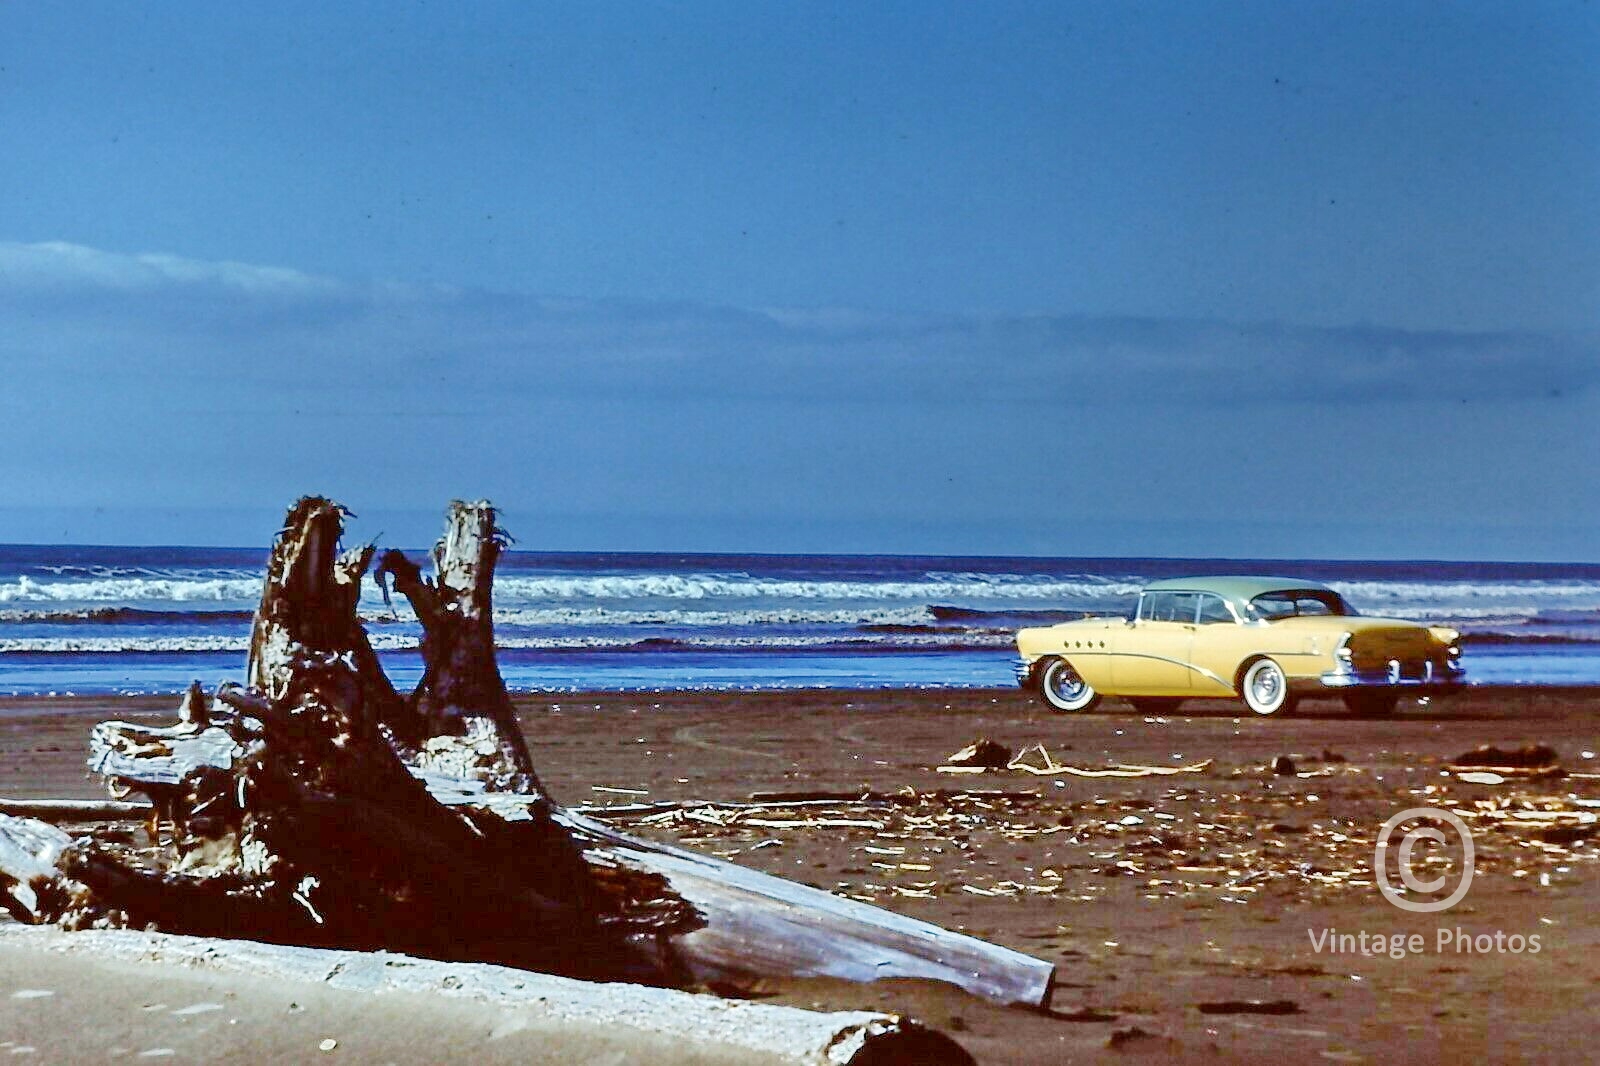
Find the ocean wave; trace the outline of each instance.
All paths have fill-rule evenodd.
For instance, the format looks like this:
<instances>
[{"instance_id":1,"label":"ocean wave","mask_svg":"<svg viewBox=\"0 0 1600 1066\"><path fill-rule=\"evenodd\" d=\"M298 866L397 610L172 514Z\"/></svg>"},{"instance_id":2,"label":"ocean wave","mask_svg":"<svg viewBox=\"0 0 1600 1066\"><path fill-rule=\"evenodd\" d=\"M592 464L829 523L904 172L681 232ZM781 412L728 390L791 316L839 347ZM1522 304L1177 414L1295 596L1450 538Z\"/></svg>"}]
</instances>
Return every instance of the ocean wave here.
<instances>
[{"instance_id":1,"label":"ocean wave","mask_svg":"<svg viewBox=\"0 0 1600 1066\"><path fill-rule=\"evenodd\" d=\"M497 638L496 647L502 651L539 651L650 652L680 650L783 650L869 647L950 650L992 649L1010 646L1011 633L944 633L879 633L787 635L643 636L629 639L603 635L540 636ZM241 653L248 650L248 637L214 636L169 636L165 637L65 637L0 639L0 656L26 657L92 655L199 655ZM370 641L376 651L412 651L419 647L419 638L406 634L377 634Z\"/></svg>"},{"instance_id":2,"label":"ocean wave","mask_svg":"<svg viewBox=\"0 0 1600 1066\"><path fill-rule=\"evenodd\" d=\"M552 610L579 600L641 611L649 606L761 600L790 607L831 603L918 604L954 618L964 611L1017 613L1043 601L1060 605L1060 611L1100 610L1129 603L1142 587L1139 581L1078 575L959 572L930 572L919 578L851 579L767 577L723 572L501 574L493 591L502 608ZM1588 607L1600 601L1600 582L1540 580L1487 582L1354 580L1330 583L1364 613L1400 615L1441 611L1469 617L1474 612L1513 612ZM117 603L131 607L152 602L190 603L207 602L253 604L262 589L260 573L216 571L74 576L46 579L27 574L0 582L0 604ZM383 602L375 584L368 582L363 589L362 606L378 610Z\"/></svg>"},{"instance_id":3,"label":"ocean wave","mask_svg":"<svg viewBox=\"0 0 1600 1066\"><path fill-rule=\"evenodd\" d=\"M241 576L169 577L105 577L82 580L42 581L25 574L12 581L0 582L0 603L72 603L115 602L127 604L154 601L179 602L252 602L260 597L262 578Z\"/></svg>"},{"instance_id":4,"label":"ocean wave","mask_svg":"<svg viewBox=\"0 0 1600 1066\"><path fill-rule=\"evenodd\" d=\"M248 636L220 636L174 635L170 636L121 636L25 637L0 639L0 655L13 656L45 655L179 654L205 654L247 651Z\"/></svg>"},{"instance_id":5,"label":"ocean wave","mask_svg":"<svg viewBox=\"0 0 1600 1066\"><path fill-rule=\"evenodd\" d=\"M1126 609L1140 589L1140 580L1119 574L987 572L955 569L820 576L768 573L753 565L751 571L503 571L495 582L495 622L508 640L561 641L570 648L591 639L622 647L629 629L667 628L726 643L731 637L702 632L779 628L790 632L752 634L751 640L840 639L840 627L877 639L957 640L961 634L990 639L1003 630ZM241 647L263 582L260 571L223 567L60 566L0 579L0 638L0 648L30 646L37 638L24 626L83 627L89 634L59 638L70 645L112 650L158 639L168 642L157 650L208 650L213 640L232 650ZM1583 637L1600 632L1600 581L1573 577L1547 580L1367 579L1331 582L1363 613L1454 626L1466 632ZM380 647L414 647L416 620L403 596L386 605L375 583L364 585L359 611ZM677 640L676 632L646 636Z\"/></svg>"},{"instance_id":6,"label":"ocean wave","mask_svg":"<svg viewBox=\"0 0 1600 1066\"><path fill-rule=\"evenodd\" d=\"M635 653L643 655L692 651L782 652L787 651L1001 651L1014 647L1014 635L1011 631L887 630L834 634L694 635L646 635L633 638L599 635L509 637L496 641L497 650L507 653ZM186 656L243 655L248 649L248 637L171 636L167 637L92 637L0 639L0 656L17 659L48 657L181 655ZM1464 645L1508 647L1600 646L1600 637L1538 633L1517 634L1498 631L1464 634ZM420 646L417 637L405 634L378 634L371 641L379 652L413 652Z\"/></svg>"},{"instance_id":7,"label":"ocean wave","mask_svg":"<svg viewBox=\"0 0 1600 1066\"><path fill-rule=\"evenodd\" d=\"M931 574L920 580L840 580L755 577L743 574L703 573L654 573L642 574L509 576L496 579L495 596L518 601L558 601L571 599L700 601L707 600L848 601L915 601L923 604L964 599L1104 601L1129 598L1139 592L1138 584L1086 577L1067 579L1018 574Z\"/></svg>"},{"instance_id":8,"label":"ocean wave","mask_svg":"<svg viewBox=\"0 0 1600 1066\"><path fill-rule=\"evenodd\" d=\"M1330 585L1364 613L1383 614L1405 605L1443 610L1505 609L1514 606L1594 603L1600 600L1600 582L1581 580L1540 580L1481 582L1456 580L1412 581L1359 580L1355 581L1330 581Z\"/></svg>"},{"instance_id":9,"label":"ocean wave","mask_svg":"<svg viewBox=\"0 0 1600 1066\"><path fill-rule=\"evenodd\" d=\"M667 608L652 610L598 606L586 607L572 606L537 608L527 607L495 609L494 616L495 625L529 627L554 626L634 626L653 625L714 628L771 625L808 626L828 625L832 626L918 624L931 622L934 618L924 606L888 607L863 606L847 609L807 609L776 606L735 610Z\"/></svg>"},{"instance_id":10,"label":"ocean wave","mask_svg":"<svg viewBox=\"0 0 1600 1066\"><path fill-rule=\"evenodd\" d=\"M125 624L150 626L191 624L248 623L254 618L253 610L231 609L211 609L168 611L145 608L107 606L103 607L54 610L48 609L0 609L0 624L79 624L106 625Z\"/></svg>"},{"instance_id":11,"label":"ocean wave","mask_svg":"<svg viewBox=\"0 0 1600 1066\"><path fill-rule=\"evenodd\" d=\"M530 606L574 601L681 602L758 600L811 602L860 601L935 603L956 600L1046 600L1096 603L1128 598L1138 593L1138 584L1089 577L1059 578L1019 574L931 574L920 580L846 580L756 577L744 573L650 573L628 574L503 574L495 580L494 595L505 606ZM159 601L181 603L207 601L253 603L260 594L262 575L236 572L207 572L199 574L74 576L48 581L27 574L0 583L0 604L115 602L130 605ZM373 582L363 587L363 605L381 605L381 596Z\"/></svg>"},{"instance_id":12,"label":"ocean wave","mask_svg":"<svg viewBox=\"0 0 1600 1066\"><path fill-rule=\"evenodd\" d=\"M494 610L495 624L514 627L666 625L700 627L732 627L766 625L809 625L916 624L931 622L934 617L925 607L857 608L838 610L772 607L730 611L682 609L640 610L602 607L563 606L544 608L508 608ZM113 625L249 624L254 610L222 608L189 610L164 610L146 607L104 606L98 607L0 609L0 624ZM403 599L394 599L392 605L362 604L361 621L376 625L416 622L415 615Z\"/></svg>"},{"instance_id":13,"label":"ocean wave","mask_svg":"<svg viewBox=\"0 0 1600 1066\"><path fill-rule=\"evenodd\" d=\"M252 578L259 581L264 574L264 570L242 567L206 567L202 568L138 565L77 564L35 564L30 568L60 577L84 577L95 579L131 577L186 580L197 577Z\"/></svg>"},{"instance_id":14,"label":"ocean wave","mask_svg":"<svg viewBox=\"0 0 1600 1066\"><path fill-rule=\"evenodd\" d=\"M1498 631L1462 633L1461 643L1468 646L1481 645L1510 646L1570 645L1600 645L1600 637L1552 633L1509 633Z\"/></svg>"},{"instance_id":15,"label":"ocean wave","mask_svg":"<svg viewBox=\"0 0 1600 1066\"><path fill-rule=\"evenodd\" d=\"M1086 612L1066 609L1008 609L1004 608L980 609L940 605L933 605L928 608L929 615L938 620L959 622L972 621L982 622L1001 619L1025 621L1040 621L1053 622L1070 620L1083 617Z\"/></svg>"}]
</instances>

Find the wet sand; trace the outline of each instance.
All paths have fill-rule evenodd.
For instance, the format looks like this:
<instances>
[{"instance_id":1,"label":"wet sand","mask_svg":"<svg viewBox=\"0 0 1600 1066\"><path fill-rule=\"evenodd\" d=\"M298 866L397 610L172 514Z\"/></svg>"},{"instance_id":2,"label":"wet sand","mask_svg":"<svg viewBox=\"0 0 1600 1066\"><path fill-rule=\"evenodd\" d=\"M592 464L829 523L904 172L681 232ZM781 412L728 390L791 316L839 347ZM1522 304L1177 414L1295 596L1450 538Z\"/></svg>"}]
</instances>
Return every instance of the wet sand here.
<instances>
[{"instance_id":1,"label":"wet sand","mask_svg":"<svg viewBox=\"0 0 1600 1066\"><path fill-rule=\"evenodd\" d=\"M1547 743L1568 771L1600 773L1600 689L1479 690L1384 720L1353 719L1332 703L1308 703L1291 719L1256 721L1227 703L1197 702L1155 718L1109 700L1092 716L1056 716L1016 691L603 694L519 699L523 723L545 784L568 805L748 800L754 792L870 793L873 800L744 812L667 810L624 817L625 827L980 935L1058 964L1058 986L1051 1013L996 1008L956 991L899 981L861 987L822 981L774 984L749 994L796 1005L901 1010L946 1030L984 1063L1062 1062L1122 1057L1278 1063L1287 1055L1327 1062L1589 1061L1584 1035L1600 1001L1600 934L1589 918L1600 899L1600 851L1577 820L1600 795L1600 781L1573 777L1477 786L1445 774L1443 764L1478 744ZM537 1043L490 1039L505 1020L435 1005L430 1014L329 996L312 1026L260 989L228 1000L227 1012L180 1015L142 1007L184 996L129 988L126 975L25 973L25 961L0 955L0 1042L86 1057L170 1047L178 1058L241 1056L296 1059L326 1036L360 1061L428 1061L438 1033L479 1061L539 1061ZM176 699L0 700L0 796L101 798L104 790L81 769L86 731L101 717L171 719ZM1372 884L1373 837L1390 814L1427 804L1467 811L1477 847L1477 876L1465 900L1441 914L1410 914L1386 903ZM1015 749L1043 742L1057 761L1082 766L1211 764L1201 772L1129 778L936 773L934 766L980 735ZM1420 935L1424 950L1392 955L1315 951L1311 934ZM1539 953L1475 950L1494 933L1541 941ZM1516 815L1520 807L1561 808L1561 834ZM94 1020L63 1041L41 1038L75 1016ZM1289 754L1296 773L1274 773L1272 762ZM57 995L17 999L14 992L45 987Z\"/></svg>"}]
</instances>

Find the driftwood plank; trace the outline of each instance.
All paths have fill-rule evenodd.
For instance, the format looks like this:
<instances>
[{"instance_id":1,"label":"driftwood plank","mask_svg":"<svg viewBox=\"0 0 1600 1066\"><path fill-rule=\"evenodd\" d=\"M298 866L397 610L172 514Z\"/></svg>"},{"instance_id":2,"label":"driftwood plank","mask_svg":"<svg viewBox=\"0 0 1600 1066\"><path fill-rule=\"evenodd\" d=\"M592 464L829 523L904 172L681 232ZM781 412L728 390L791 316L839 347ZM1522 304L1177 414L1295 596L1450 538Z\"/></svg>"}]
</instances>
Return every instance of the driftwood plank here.
<instances>
[{"instance_id":1,"label":"driftwood plank","mask_svg":"<svg viewBox=\"0 0 1600 1066\"><path fill-rule=\"evenodd\" d=\"M617 857L657 874L705 917L704 926L674 939L675 948L692 973L703 982L732 981L761 975L828 976L863 982L900 976L943 981L998 1003L1048 1007L1054 981L1054 965L1027 955L899 914L687 850L631 838L591 818L563 810L556 819L585 836L605 842Z\"/></svg>"},{"instance_id":2,"label":"driftwood plank","mask_svg":"<svg viewBox=\"0 0 1600 1066\"><path fill-rule=\"evenodd\" d=\"M32 927L0 925L0 947L81 956L90 962L136 963L147 968L241 974L371 993L406 992L438 995L517 1012L532 1021L565 1032L610 1036L633 1033L670 1040L709 1054L721 1053L759 1063L823 1066L892 1062L955 1066L973 1061L952 1041L895 1015L864 1011L820 1012L631 985L590 983L480 963L447 963L384 952L353 952L121 930L98 930L70 933Z\"/></svg>"},{"instance_id":3,"label":"driftwood plank","mask_svg":"<svg viewBox=\"0 0 1600 1066\"><path fill-rule=\"evenodd\" d=\"M55 826L33 819L0 814L0 905L21 921L37 921L41 913L40 893L57 882L59 875L58 864L62 854L73 845L73 839Z\"/></svg>"},{"instance_id":4,"label":"driftwood plank","mask_svg":"<svg viewBox=\"0 0 1600 1066\"><path fill-rule=\"evenodd\" d=\"M141 801L41 799L37 800L0 798L0 814L32 818L48 822L104 821L130 819L141 819L149 815L153 809L151 804Z\"/></svg>"},{"instance_id":5,"label":"driftwood plank","mask_svg":"<svg viewBox=\"0 0 1600 1066\"><path fill-rule=\"evenodd\" d=\"M113 721L99 723L91 729L89 769L113 780L126 776L147 785L177 786L202 767L229 770L242 749L225 729L213 725L199 730L187 725L156 727Z\"/></svg>"}]
</instances>

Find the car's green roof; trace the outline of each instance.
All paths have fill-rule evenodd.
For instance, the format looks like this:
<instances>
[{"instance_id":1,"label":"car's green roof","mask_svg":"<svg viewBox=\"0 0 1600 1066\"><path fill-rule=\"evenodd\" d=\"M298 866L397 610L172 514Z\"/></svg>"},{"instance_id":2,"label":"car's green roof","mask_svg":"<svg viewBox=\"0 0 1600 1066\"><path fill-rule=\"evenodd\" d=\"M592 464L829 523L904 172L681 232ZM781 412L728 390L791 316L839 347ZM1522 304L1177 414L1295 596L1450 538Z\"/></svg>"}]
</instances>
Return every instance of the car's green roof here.
<instances>
[{"instance_id":1,"label":"car's green roof","mask_svg":"<svg viewBox=\"0 0 1600 1066\"><path fill-rule=\"evenodd\" d=\"M1263 593L1289 589L1310 589L1330 591L1325 584L1300 578L1263 576L1203 576L1160 580L1146 584L1146 590L1173 590L1214 592L1228 599L1246 602Z\"/></svg>"}]
</instances>

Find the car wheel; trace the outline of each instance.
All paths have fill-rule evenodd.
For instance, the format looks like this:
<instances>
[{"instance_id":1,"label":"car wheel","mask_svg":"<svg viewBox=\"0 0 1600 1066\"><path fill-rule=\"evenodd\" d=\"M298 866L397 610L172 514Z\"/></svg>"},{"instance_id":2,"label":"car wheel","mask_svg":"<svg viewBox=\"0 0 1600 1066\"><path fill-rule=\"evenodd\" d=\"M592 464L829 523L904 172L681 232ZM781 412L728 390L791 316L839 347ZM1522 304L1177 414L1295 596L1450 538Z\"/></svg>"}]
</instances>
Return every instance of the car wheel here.
<instances>
[{"instance_id":1,"label":"car wheel","mask_svg":"<svg viewBox=\"0 0 1600 1066\"><path fill-rule=\"evenodd\" d=\"M1281 666L1269 658L1262 658L1255 661L1246 669L1241 680L1240 691L1246 707L1255 715L1266 717L1287 713L1292 710L1295 701L1290 692L1286 676Z\"/></svg>"},{"instance_id":2,"label":"car wheel","mask_svg":"<svg viewBox=\"0 0 1600 1066\"><path fill-rule=\"evenodd\" d=\"M1072 713L1089 710L1099 702L1100 696L1073 668L1066 660L1058 658L1048 659L1039 674L1039 692L1045 704L1057 711Z\"/></svg>"},{"instance_id":3,"label":"car wheel","mask_svg":"<svg viewBox=\"0 0 1600 1066\"><path fill-rule=\"evenodd\" d=\"M1162 715L1174 713L1183 702L1181 698L1161 697L1146 697L1142 698L1130 698L1129 702L1135 710L1143 714Z\"/></svg>"},{"instance_id":4,"label":"car wheel","mask_svg":"<svg viewBox=\"0 0 1600 1066\"><path fill-rule=\"evenodd\" d=\"M1373 717L1390 715L1395 711L1400 694L1394 692L1379 690L1375 691L1351 692L1344 695L1343 700L1349 711L1357 715Z\"/></svg>"}]
</instances>

